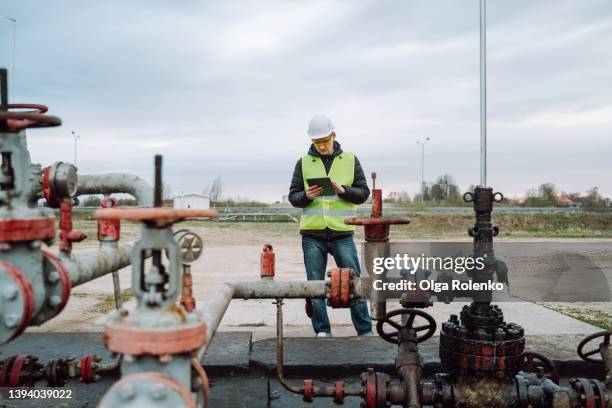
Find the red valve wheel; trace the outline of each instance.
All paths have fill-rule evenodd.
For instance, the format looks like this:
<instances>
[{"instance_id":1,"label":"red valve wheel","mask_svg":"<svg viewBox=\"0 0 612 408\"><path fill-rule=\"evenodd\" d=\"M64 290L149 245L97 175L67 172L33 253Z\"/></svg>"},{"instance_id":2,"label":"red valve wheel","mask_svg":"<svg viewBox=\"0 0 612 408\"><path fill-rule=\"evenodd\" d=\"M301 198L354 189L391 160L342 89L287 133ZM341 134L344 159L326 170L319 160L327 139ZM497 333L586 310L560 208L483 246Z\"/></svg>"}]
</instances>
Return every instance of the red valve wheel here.
<instances>
[{"instance_id":1,"label":"red valve wheel","mask_svg":"<svg viewBox=\"0 0 612 408\"><path fill-rule=\"evenodd\" d=\"M600 352L600 348L603 346L609 346L612 335L612 331L603 331L591 335L583 339L579 344L577 350L578 355L584 360L588 362L602 364L603 360L590 357ZM587 352L584 351L586 344L600 337L603 337L603 341L598 348Z\"/></svg>"},{"instance_id":2,"label":"red valve wheel","mask_svg":"<svg viewBox=\"0 0 612 408\"><path fill-rule=\"evenodd\" d=\"M219 213L215 210L197 210L193 209L177 210L170 208L156 208L121 209L115 208L102 208L95 211L93 216L97 219L104 219L111 220L116 219L137 222L154 223L156 226L161 227L186 219L195 218L216 218Z\"/></svg>"},{"instance_id":3,"label":"red valve wheel","mask_svg":"<svg viewBox=\"0 0 612 408\"><path fill-rule=\"evenodd\" d=\"M349 217L344 219L344 223L350 225L393 225L410 224L410 217Z\"/></svg>"},{"instance_id":4,"label":"red valve wheel","mask_svg":"<svg viewBox=\"0 0 612 408\"><path fill-rule=\"evenodd\" d=\"M8 109L33 109L26 111L14 111L0 112L0 123L4 122L5 126L9 131L16 132L20 130L28 128L49 127L59 126L63 122L57 117L43 114L48 110L47 106L38 104L7 104Z\"/></svg>"}]
</instances>

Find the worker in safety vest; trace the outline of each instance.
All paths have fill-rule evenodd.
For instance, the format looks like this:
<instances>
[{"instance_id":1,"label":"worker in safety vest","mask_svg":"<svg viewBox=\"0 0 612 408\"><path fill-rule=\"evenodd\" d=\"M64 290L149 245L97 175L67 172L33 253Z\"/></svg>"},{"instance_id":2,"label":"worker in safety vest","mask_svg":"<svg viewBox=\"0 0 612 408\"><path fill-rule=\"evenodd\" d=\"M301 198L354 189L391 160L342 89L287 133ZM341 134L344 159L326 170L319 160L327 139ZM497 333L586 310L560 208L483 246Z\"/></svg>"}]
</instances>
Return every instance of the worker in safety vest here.
<instances>
[{"instance_id":1,"label":"worker in safety vest","mask_svg":"<svg viewBox=\"0 0 612 408\"><path fill-rule=\"evenodd\" d=\"M295 167L289 193L289 200L292 205L303 209L300 221L300 230L307 280L325 280L328 254L332 255L338 267L352 269L360 275L360 265L353 237L354 226L344 224L344 218L355 215L356 205L366 201L370 193L364 173L359 161L353 153L345 152L337 141L334 125L326 115L318 114L310 120L308 134L312 142L306 155L299 159ZM331 336L331 328L327 313L325 301L321 299L313 299L307 306L314 330L317 336ZM371 335L372 323L365 300L360 300L350 309L352 321L358 335ZM307 179L330 177L335 195L324 195L323 187L315 185L308 185Z\"/></svg>"}]
</instances>

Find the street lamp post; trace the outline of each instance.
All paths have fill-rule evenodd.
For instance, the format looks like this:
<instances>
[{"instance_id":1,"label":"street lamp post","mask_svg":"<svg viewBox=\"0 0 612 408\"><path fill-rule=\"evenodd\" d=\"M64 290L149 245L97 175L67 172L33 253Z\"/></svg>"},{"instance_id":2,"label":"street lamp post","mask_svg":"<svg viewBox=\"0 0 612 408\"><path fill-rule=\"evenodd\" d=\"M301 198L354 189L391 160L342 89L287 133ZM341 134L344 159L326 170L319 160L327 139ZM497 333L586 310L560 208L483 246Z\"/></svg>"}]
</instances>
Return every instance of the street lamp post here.
<instances>
[{"instance_id":1,"label":"street lamp post","mask_svg":"<svg viewBox=\"0 0 612 408\"><path fill-rule=\"evenodd\" d=\"M430 139L428 136L423 142L419 141L415 142L420 145L421 145L421 193L421 203L423 203L424 199L424 191L423 187L424 183L424 149L425 145Z\"/></svg>"},{"instance_id":2,"label":"street lamp post","mask_svg":"<svg viewBox=\"0 0 612 408\"><path fill-rule=\"evenodd\" d=\"M74 140L74 165L77 166L77 139L79 139L81 135L77 135L73 130L72 133Z\"/></svg>"},{"instance_id":3,"label":"street lamp post","mask_svg":"<svg viewBox=\"0 0 612 408\"><path fill-rule=\"evenodd\" d=\"M11 74L12 84L12 100L14 103L15 88L16 68L15 70L16 62L16 56L15 52L16 48L16 26L17 20L14 18L9 17L5 17L7 20L13 23L13 36L12 59L12 70Z\"/></svg>"}]
</instances>

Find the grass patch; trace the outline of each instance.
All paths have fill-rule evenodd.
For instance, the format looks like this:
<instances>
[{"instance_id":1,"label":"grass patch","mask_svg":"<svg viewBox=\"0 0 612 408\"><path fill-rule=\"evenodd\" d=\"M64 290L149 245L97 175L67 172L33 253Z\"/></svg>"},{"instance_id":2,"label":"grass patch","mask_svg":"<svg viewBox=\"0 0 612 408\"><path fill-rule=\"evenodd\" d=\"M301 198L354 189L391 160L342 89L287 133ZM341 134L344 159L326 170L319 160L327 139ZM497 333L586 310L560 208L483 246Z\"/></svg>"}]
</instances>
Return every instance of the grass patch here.
<instances>
[{"instance_id":1,"label":"grass patch","mask_svg":"<svg viewBox=\"0 0 612 408\"><path fill-rule=\"evenodd\" d=\"M116 308L115 299L114 294L110 294L106 295L99 296L100 300L94 307L94 311L103 314L109 313ZM128 288L121 291L121 297L124 303L126 302L134 296L133 292L131 288Z\"/></svg>"},{"instance_id":2,"label":"grass patch","mask_svg":"<svg viewBox=\"0 0 612 408\"><path fill-rule=\"evenodd\" d=\"M548 305L541 305L547 308L576 319L588 324L601 328L608 331L612 330L612 315L597 309L566 307L556 307Z\"/></svg>"}]
</instances>

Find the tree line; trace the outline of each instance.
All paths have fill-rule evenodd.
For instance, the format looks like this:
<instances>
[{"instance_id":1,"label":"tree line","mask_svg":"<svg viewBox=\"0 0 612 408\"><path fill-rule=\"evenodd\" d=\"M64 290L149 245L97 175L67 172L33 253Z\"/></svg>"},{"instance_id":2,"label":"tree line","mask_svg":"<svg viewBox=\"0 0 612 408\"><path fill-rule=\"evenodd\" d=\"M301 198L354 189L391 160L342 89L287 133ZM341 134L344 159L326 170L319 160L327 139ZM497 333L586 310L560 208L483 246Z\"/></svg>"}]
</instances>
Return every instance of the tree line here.
<instances>
[{"instance_id":1,"label":"tree line","mask_svg":"<svg viewBox=\"0 0 612 408\"><path fill-rule=\"evenodd\" d=\"M592 187L583 194L579 192L573 192L569 193L558 189L554 183L548 182L540 185L536 188L529 188L524 199L505 197L501 205L524 207L580 207L586 209L602 209L611 207L610 199L602 196L598 187ZM424 182L418 193L411 195L405 191L388 193L384 200L385 202L403 205L417 205L421 203L425 205L448 206L472 206L464 201L462 197L465 192L473 192L475 185L470 185L463 193L452 176L444 173L433 182Z\"/></svg>"}]
</instances>

